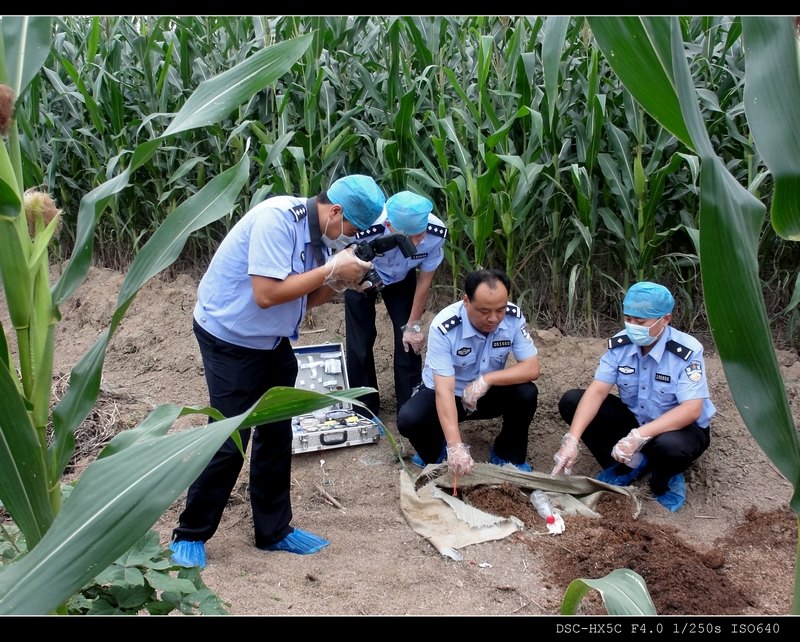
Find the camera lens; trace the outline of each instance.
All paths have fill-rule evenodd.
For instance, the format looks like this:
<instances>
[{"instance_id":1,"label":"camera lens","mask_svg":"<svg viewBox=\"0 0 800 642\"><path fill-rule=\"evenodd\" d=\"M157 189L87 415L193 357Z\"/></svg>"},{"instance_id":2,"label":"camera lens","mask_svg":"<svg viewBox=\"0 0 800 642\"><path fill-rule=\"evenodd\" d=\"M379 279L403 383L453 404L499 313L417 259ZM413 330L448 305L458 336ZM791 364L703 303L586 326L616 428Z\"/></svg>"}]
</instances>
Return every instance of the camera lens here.
<instances>
[{"instance_id":1,"label":"camera lens","mask_svg":"<svg viewBox=\"0 0 800 642\"><path fill-rule=\"evenodd\" d=\"M375 268L371 268L371 269L367 271L364 277L361 282L369 281L372 285L367 289L370 291L380 291L384 285L380 277Z\"/></svg>"}]
</instances>

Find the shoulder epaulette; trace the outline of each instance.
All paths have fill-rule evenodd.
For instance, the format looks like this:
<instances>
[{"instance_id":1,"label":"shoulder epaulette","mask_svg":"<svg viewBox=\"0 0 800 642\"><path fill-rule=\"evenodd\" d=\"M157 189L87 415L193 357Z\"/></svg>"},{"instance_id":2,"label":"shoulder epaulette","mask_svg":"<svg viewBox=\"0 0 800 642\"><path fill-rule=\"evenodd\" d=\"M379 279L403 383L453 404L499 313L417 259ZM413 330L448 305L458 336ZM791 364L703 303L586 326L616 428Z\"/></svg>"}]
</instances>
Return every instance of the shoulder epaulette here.
<instances>
[{"instance_id":1,"label":"shoulder epaulette","mask_svg":"<svg viewBox=\"0 0 800 642\"><path fill-rule=\"evenodd\" d=\"M622 346L631 344L632 342L627 334L623 334L621 335L612 337L608 340L607 344L609 349L617 348Z\"/></svg>"},{"instance_id":2,"label":"shoulder epaulette","mask_svg":"<svg viewBox=\"0 0 800 642\"><path fill-rule=\"evenodd\" d=\"M516 305L512 303L507 303L506 314L519 318L522 316L522 312L520 308Z\"/></svg>"},{"instance_id":3,"label":"shoulder epaulette","mask_svg":"<svg viewBox=\"0 0 800 642\"><path fill-rule=\"evenodd\" d=\"M680 358L685 361L688 360L694 351L675 341L671 340L664 345L666 350L671 352Z\"/></svg>"},{"instance_id":4,"label":"shoulder epaulette","mask_svg":"<svg viewBox=\"0 0 800 642\"><path fill-rule=\"evenodd\" d=\"M305 218L307 214L306 206L301 204L289 208L289 212L291 213L294 218L295 222L298 222Z\"/></svg>"},{"instance_id":5,"label":"shoulder epaulette","mask_svg":"<svg viewBox=\"0 0 800 642\"><path fill-rule=\"evenodd\" d=\"M459 315L455 315L439 324L438 328L442 334L446 334L448 331L462 323L462 319Z\"/></svg>"},{"instance_id":6,"label":"shoulder epaulette","mask_svg":"<svg viewBox=\"0 0 800 642\"><path fill-rule=\"evenodd\" d=\"M383 224L376 224L371 226L365 230L358 232L355 236L356 239L362 239L366 237L384 233L386 229Z\"/></svg>"},{"instance_id":7,"label":"shoulder epaulette","mask_svg":"<svg viewBox=\"0 0 800 642\"><path fill-rule=\"evenodd\" d=\"M445 239L448 237L448 228L443 226L437 225L429 222L426 229L426 233L435 235Z\"/></svg>"}]
</instances>

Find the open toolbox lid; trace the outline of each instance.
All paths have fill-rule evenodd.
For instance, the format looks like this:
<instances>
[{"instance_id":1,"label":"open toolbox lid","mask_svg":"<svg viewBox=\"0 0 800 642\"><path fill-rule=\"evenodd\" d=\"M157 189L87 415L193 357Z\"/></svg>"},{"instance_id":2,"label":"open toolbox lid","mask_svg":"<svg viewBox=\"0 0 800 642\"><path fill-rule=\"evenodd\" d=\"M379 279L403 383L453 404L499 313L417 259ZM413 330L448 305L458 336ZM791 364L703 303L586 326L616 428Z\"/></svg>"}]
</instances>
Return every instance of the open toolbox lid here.
<instances>
[{"instance_id":1,"label":"open toolbox lid","mask_svg":"<svg viewBox=\"0 0 800 642\"><path fill-rule=\"evenodd\" d=\"M326 343L320 344L293 347L298 365L298 372L295 387L323 393L340 391L349 389L349 385L345 363L343 343ZM346 409L351 409L353 405L348 402L338 402L323 410Z\"/></svg>"},{"instance_id":2,"label":"open toolbox lid","mask_svg":"<svg viewBox=\"0 0 800 642\"><path fill-rule=\"evenodd\" d=\"M337 401L332 405L308 414L300 415L292 419L293 439L292 453L300 453L377 442L379 438L377 426L369 419L355 413L351 402ZM325 393L349 389L343 344L339 343L327 343L293 347L298 365L297 388Z\"/></svg>"}]
</instances>

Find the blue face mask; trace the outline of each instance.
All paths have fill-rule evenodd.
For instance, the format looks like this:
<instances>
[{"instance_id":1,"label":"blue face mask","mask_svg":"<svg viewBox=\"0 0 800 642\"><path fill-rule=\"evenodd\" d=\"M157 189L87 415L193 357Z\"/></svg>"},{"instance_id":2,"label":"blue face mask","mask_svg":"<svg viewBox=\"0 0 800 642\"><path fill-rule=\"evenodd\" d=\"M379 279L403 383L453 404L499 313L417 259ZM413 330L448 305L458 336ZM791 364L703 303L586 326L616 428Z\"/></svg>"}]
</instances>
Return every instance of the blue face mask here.
<instances>
[{"instance_id":1,"label":"blue face mask","mask_svg":"<svg viewBox=\"0 0 800 642\"><path fill-rule=\"evenodd\" d=\"M643 326L627 322L625 322L625 326L627 335L635 345L644 347L649 346L656 342L663 331L663 327L659 334L654 337L650 335L650 326ZM659 321L664 318L662 316Z\"/></svg>"}]
</instances>

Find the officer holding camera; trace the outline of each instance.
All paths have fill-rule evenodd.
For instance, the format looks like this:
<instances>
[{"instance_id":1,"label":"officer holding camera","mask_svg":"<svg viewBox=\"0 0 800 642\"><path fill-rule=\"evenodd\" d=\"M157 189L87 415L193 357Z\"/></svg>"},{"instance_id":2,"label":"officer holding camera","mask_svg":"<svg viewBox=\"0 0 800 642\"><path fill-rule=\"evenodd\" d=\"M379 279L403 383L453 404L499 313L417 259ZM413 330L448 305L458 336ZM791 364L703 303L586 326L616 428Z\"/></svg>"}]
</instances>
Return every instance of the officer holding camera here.
<instances>
[{"instance_id":1,"label":"officer holding camera","mask_svg":"<svg viewBox=\"0 0 800 642\"><path fill-rule=\"evenodd\" d=\"M378 389L373 349L377 335L376 324L376 304L379 297L383 300L392 323L394 336L394 377L397 408L410 398L412 390L421 380L421 352L425 339L422 329L422 316L425 311L434 274L444 257L443 247L448 231L442 220L432 214L433 204L429 199L409 191L402 191L387 199L383 214L370 228L356 235L357 242L374 247L377 254L371 260L381 283L369 283L363 293L349 288L345 294L346 359L350 387L368 386ZM379 393L372 393L360 398L377 417L380 405ZM398 234L406 234L415 247L415 252L406 251L404 243L387 239ZM396 246L381 253L385 245ZM355 410L368 414L357 406Z\"/></svg>"},{"instance_id":2,"label":"officer holding camera","mask_svg":"<svg viewBox=\"0 0 800 642\"><path fill-rule=\"evenodd\" d=\"M386 197L372 178L361 174L342 177L315 197L273 196L257 204L241 217L220 244L200 282L192 324L200 349L211 405L228 418L246 411L273 386L294 386L299 368L290 341L297 339L300 324L308 308L327 302L340 287L359 283L372 265L356 257L351 247L331 255L330 249L347 245L358 231L369 227L381 214ZM292 512L290 497L292 428L290 419L240 431L243 448L247 449L252 431L249 478L256 547L262 550L312 555L330 543L318 535L291 526ZM186 506L173 533L173 562L179 566L206 566L206 543L217 529L245 459L232 439L227 440L188 490Z\"/></svg>"}]
</instances>

